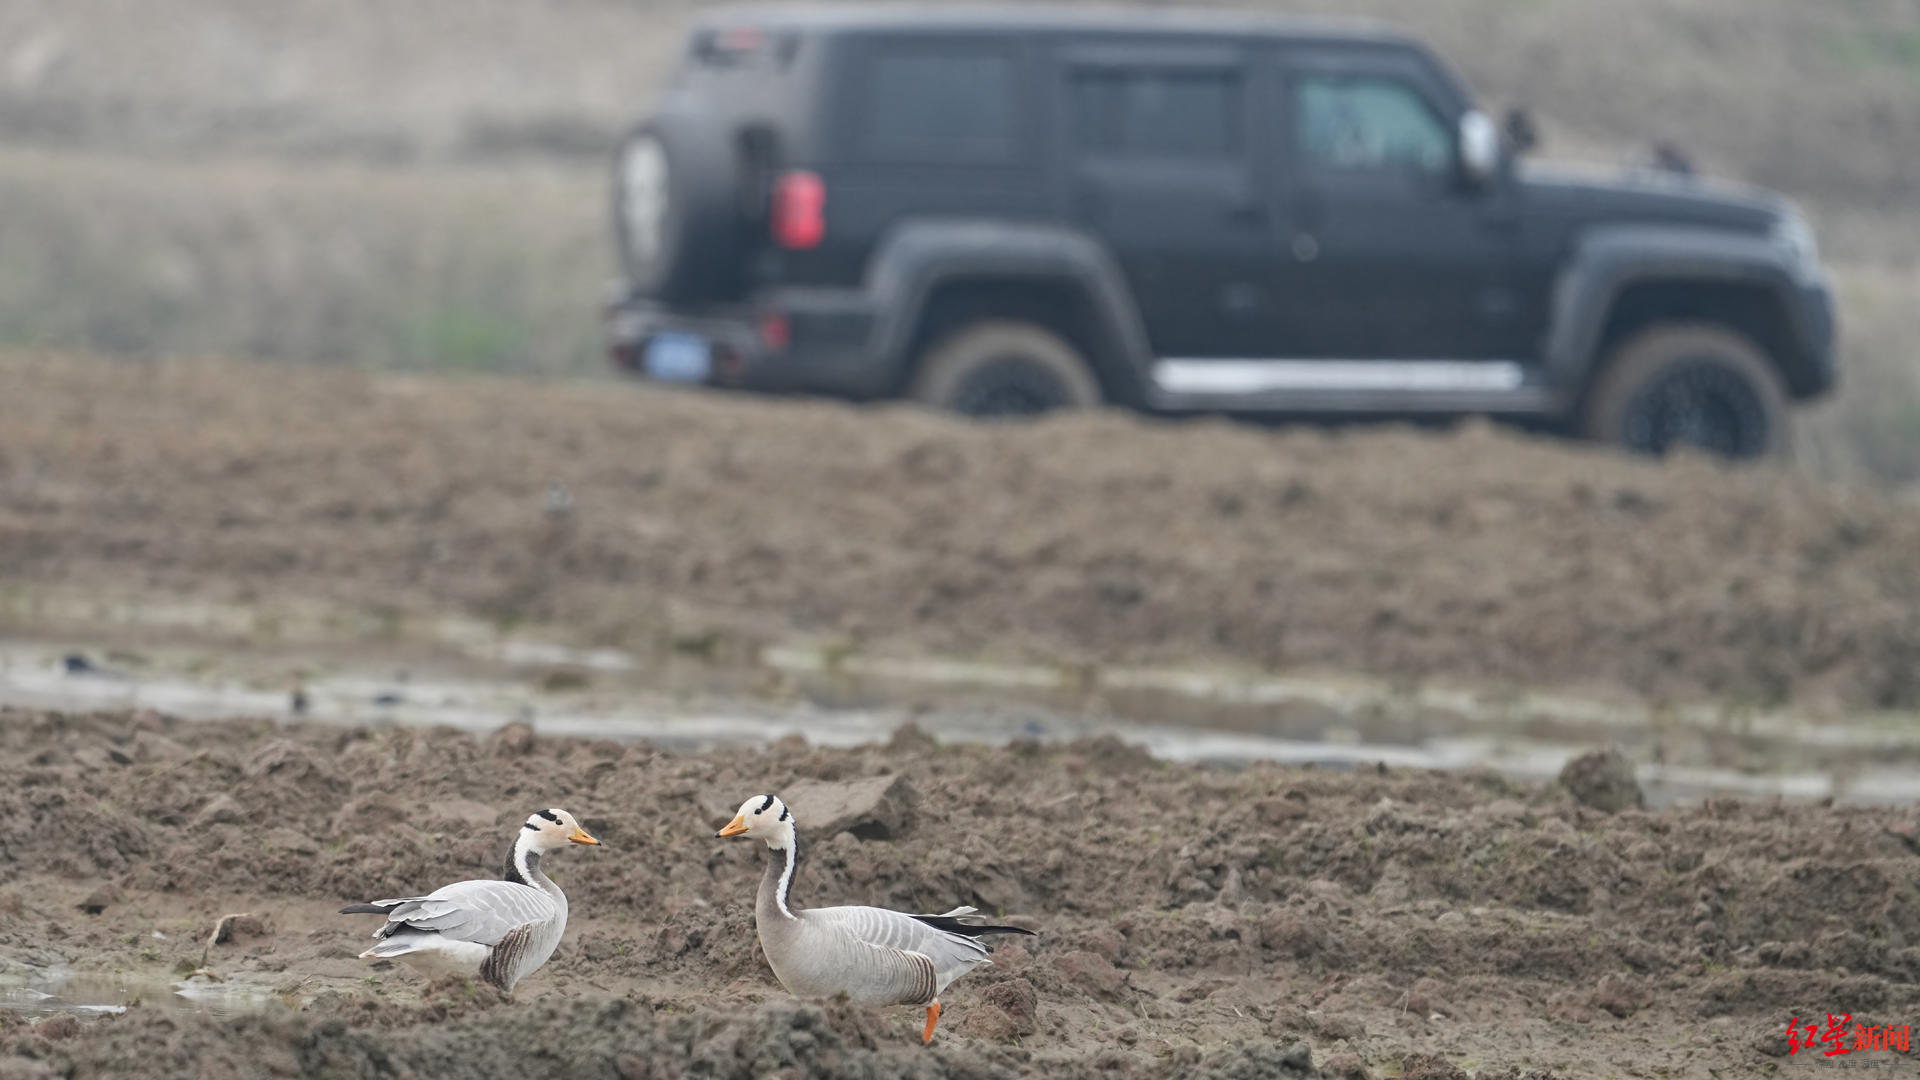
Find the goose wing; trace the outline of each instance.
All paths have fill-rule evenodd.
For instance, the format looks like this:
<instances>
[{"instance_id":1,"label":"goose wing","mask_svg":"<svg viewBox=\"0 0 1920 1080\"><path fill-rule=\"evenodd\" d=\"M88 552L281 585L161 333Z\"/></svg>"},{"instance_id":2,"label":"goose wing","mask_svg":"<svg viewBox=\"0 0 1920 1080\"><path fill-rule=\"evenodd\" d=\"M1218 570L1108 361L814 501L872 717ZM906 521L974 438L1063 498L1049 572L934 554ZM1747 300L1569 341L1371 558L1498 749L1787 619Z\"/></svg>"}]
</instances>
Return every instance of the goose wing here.
<instances>
[{"instance_id":1,"label":"goose wing","mask_svg":"<svg viewBox=\"0 0 1920 1080\"><path fill-rule=\"evenodd\" d=\"M376 936L386 936L404 927L438 933L450 939L494 946L518 928L555 919L559 911L554 901L541 891L515 882L492 880L472 880L446 886L425 897L373 902L388 911L388 922Z\"/></svg>"},{"instance_id":2,"label":"goose wing","mask_svg":"<svg viewBox=\"0 0 1920 1080\"><path fill-rule=\"evenodd\" d=\"M944 972L970 967L984 961L990 953L987 946L972 937L940 929L919 921L914 915L864 905L806 909L800 914L803 919L835 930L863 943L882 948L923 955L932 960L937 971Z\"/></svg>"}]
</instances>

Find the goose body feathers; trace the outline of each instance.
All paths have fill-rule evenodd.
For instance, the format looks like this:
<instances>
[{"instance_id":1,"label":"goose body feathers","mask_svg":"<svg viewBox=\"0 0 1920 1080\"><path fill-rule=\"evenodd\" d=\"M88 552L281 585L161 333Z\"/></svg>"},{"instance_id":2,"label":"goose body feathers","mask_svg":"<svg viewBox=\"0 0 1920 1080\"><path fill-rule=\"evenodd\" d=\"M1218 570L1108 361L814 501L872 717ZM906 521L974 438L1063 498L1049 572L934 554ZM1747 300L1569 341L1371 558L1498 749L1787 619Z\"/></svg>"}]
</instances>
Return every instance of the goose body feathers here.
<instances>
[{"instance_id":1,"label":"goose body feathers","mask_svg":"<svg viewBox=\"0 0 1920 1080\"><path fill-rule=\"evenodd\" d=\"M990 963L990 951L984 943L964 933L935 927L921 919L958 919L975 911L968 907L957 908L943 916L920 916L869 906L842 906L783 912L764 895L756 906L756 922L762 949L777 979L789 993L801 998L825 998L845 993L852 1002L869 1005L929 1005L953 981L980 965ZM993 928L1003 932L1028 933L1014 928ZM777 853L769 865L783 861Z\"/></svg>"},{"instance_id":2,"label":"goose body feathers","mask_svg":"<svg viewBox=\"0 0 1920 1080\"><path fill-rule=\"evenodd\" d=\"M364 959L397 959L432 973L452 972L481 978L507 991L545 964L563 938L568 912L566 896L538 867L542 852L568 843L597 844L565 811L549 810L532 815L518 835L503 880L470 880L447 885L425 896L378 900L343 908L341 914L383 914L387 921L374 933L377 943L359 955Z\"/></svg>"},{"instance_id":3,"label":"goose body feathers","mask_svg":"<svg viewBox=\"0 0 1920 1080\"><path fill-rule=\"evenodd\" d=\"M386 914L388 921L374 934L380 941L360 955L364 958L409 958L409 962L434 971L450 971L484 978L506 990L549 960L564 934L567 911L565 897L556 887L553 896L533 886L510 881L474 880L448 885L427 896L379 901L366 905Z\"/></svg>"},{"instance_id":4,"label":"goose body feathers","mask_svg":"<svg viewBox=\"0 0 1920 1080\"><path fill-rule=\"evenodd\" d=\"M926 1006L928 1013L923 1039L930 1040L941 1009L938 997L954 980L990 960L990 949L978 938L994 934L1032 934L1028 929L967 921L976 909L962 906L941 914L916 915L864 905L794 910L789 893L799 848L789 808L770 795L749 800L719 836L753 835L764 839L771 850L756 902L756 926L763 953L781 986L798 998L822 998L843 995L858 1004Z\"/></svg>"}]
</instances>

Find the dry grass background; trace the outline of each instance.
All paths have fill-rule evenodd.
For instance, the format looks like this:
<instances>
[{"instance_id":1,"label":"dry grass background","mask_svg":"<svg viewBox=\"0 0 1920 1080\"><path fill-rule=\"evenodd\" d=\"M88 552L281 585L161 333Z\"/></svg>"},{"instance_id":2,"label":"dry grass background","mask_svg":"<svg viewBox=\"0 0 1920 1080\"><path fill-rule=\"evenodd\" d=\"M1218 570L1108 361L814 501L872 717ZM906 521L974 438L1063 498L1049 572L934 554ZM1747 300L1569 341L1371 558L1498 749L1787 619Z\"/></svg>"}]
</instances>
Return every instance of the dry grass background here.
<instances>
[{"instance_id":1,"label":"dry grass background","mask_svg":"<svg viewBox=\"0 0 1920 1080\"><path fill-rule=\"evenodd\" d=\"M604 227L606 162L615 138L651 100L694 3L626 0L207 0L12 0L0 14L0 340L128 354L208 353L365 366L599 373L596 307L613 267ZM1903 487L1920 484L1920 72L1920 0L1350 0L1297 0L1268 7L1369 14L1408 24L1442 51L1493 106L1526 102L1544 123L1547 156L1634 159L1652 137L1679 141L1710 171L1778 188L1801 200L1815 218L1842 292L1847 389L1809 418L1805 459L1822 476Z\"/></svg>"}]
</instances>

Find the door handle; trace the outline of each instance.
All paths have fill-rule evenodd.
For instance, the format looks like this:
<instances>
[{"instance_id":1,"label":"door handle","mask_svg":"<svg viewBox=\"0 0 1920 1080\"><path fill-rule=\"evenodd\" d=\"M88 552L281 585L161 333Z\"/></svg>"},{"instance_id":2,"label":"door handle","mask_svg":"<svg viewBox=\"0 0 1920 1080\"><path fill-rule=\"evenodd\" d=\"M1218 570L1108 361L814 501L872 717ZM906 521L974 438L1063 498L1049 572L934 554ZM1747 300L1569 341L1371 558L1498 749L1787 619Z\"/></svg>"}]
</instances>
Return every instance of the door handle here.
<instances>
[{"instance_id":1,"label":"door handle","mask_svg":"<svg viewBox=\"0 0 1920 1080\"><path fill-rule=\"evenodd\" d=\"M1263 305L1263 295L1259 287L1249 282L1238 281L1227 284L1220 292L1218 298L1219 306L1227 315L1238 318L1245 318L1258 312Z\"/></svg>"},{"instance_id":2,"label":"door handle","mask_svg":"<svg viewBox=\"0 0 1920 1080\"><path fill-rule=\"evenodd\" d=\"M1227 221L1237 225L1262 225L1268 222L1270 214L1264 205L1250 202L1235 205L1229 208L1226 213Z\"/></svg>"}]
</instances>

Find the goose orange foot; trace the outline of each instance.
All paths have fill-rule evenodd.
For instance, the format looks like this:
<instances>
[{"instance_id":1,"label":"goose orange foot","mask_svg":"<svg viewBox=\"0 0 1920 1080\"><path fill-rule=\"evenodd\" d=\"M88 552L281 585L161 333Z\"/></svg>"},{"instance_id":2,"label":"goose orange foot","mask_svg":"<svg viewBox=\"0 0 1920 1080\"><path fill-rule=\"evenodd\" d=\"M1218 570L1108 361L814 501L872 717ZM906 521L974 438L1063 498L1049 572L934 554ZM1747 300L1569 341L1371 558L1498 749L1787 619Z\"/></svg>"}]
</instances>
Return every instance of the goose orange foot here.
<instances>
[{"instance_id":1,"label":"goose orange foot","mask_svg":"<svg viewBox=\"0 0 1920 1080\"><path fill-rule=\"evenodd\" d=\"M939 1018L942 1011L942 1005L936 1000L927 1007L927 1015L925 1027L923 1033L923 1044L930 1044Z\"/></svg>"}]
</instances>

